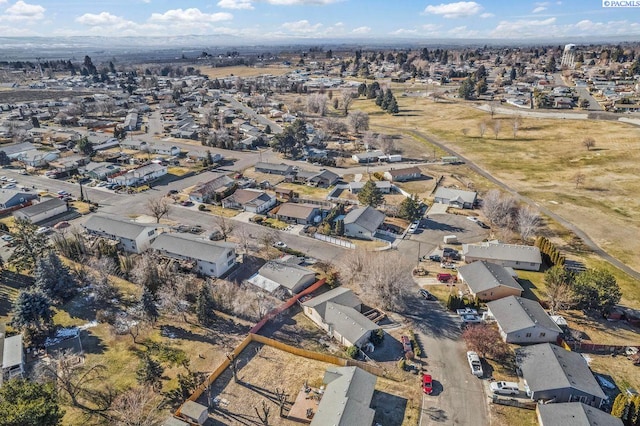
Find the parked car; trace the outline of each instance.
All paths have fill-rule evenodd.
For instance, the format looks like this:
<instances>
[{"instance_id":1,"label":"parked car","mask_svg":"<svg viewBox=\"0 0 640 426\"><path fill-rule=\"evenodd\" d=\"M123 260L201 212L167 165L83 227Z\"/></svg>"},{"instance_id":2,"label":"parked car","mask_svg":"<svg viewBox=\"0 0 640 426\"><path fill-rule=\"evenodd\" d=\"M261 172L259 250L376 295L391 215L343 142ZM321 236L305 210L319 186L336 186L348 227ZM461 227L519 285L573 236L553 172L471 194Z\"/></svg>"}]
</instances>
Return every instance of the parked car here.
<instances>
[{"instance_id":1,"label":"parked car","mask_svg":"<svg viewBox=\"0 0 640 426\"><path fill-rule=\"evenodd\" d=\"M16 184L14 183L8 183L4 185L3 184L2 189L12 189L16 188Z\"/></svg>"},{"instance_id":2,"label":"parked car","mask_svg":"<svg viewBox=\"0 0 640 426\"><path fill-rule=\"evenodd\" d=\"M477 315L478 313L476 309L469 308L467 307L468 308L459 309L455 310L458 315L463 315L468 314L473 315Z\"/></svg>"},{"instance_id":3,"label":"parked car","mask_svg":"<svg viewBox=\"0 0 640 426\"><path fill-rule=\"evenodd\" d=\"M499 381L490 383L490 388L493 394L511 395L518 395L520 392L518 385L518 383L512 382Z\"/></svg>"},{"instance_id":4,"label":"parked car","mask_svg":"<svg viewBox=\"0 0 640 426\"><path fill-rule=\"evenodd\" d=\"M433 254L429 256L429 260L436 262L440 262L441 260L441 256L437 254Z\"/></svg>"},{"instance_id":5,"label":"parked car","mask_svg":"<svg viewBox=\"0 0 640 426\"><path fill-rule=\"evenodd\" d=\"M17 183L17 180L13 178L9 178L8 180L7 178L7 182L12 183Z\"/></svg>"},{"instance_id":6,"label":"parked car","mask_svg":"<svg viewBox=\"0 0 640 426\"><path fill-rule=\"evenodd\" d=\"M478 220L478 218L474 216L467 216L466 218L469 220L473 222L477 222Z\"/></svg>"},{"instance_id":7,"label":"parked car","mask_svg":"<svg viewBox=\"0 0 640 426\"><path fill-rule=\"evenodd\" d=\"M0 237L3 241L9 242L13 240L13 237L10 235L2 235L4 236Z\"/></svg>"},{"instance_id":8,"label":"parked car","mask_svg":"<svg viewBox=\"0 0 640 426\"><path fill-rule=\"evenodd\" d=\"M437 276L438 281L444 283L453 282L457 282L457 277L456 277L449 273L438 273Z\"/></svg>"},{"instance_id":9,"label":"parked car","mask_svg":"<svg viewBox=\"0 0 640 426\"><path fill-rule=\"evenodd\" d=\"M490 227L483 222L481 221L476 221L477 225L478 225L484 229L490 229Z\"/></svg>"},{"instance_id":10,"label":"parked car","mask_svg":"<svg viewBox=\"0 0 640 426\"><path fill-rule=\"evenodd\" d=\"M61 229L69 227L71 225L66 221L63 221L59 222L54 225L54 229Z\"/></svg>"},{"instance_id":11,"label":"parked car","mask_svg":"<svg viewBox=\"0 0 640 426\"><path fill-rule=\"evenodd\" d=\"M192 206L193 204L194 203L188 200L185 200L179 203L183 206Z\"/></svg>"},{"instance_id":12,"label":"parked car","mask_svg":"<svg viewBox=\"0 0 640 426\"><path fill-rule=\"evenodd\" d=\"M58 193L56 194L61 195L71 195L66 191L64 190L60 190L56 192Z\"/></svg>"},{"instance_id":13,"label":"parked car","mask_svg":"<svg viewBox=\"0 0 640 426\"><path fill-rule=\"evenodd\" d=\"M432 376L428 374L423 374L422 379L422 386L423 392L427 394L431 394L433 390Z\"/></svg>"},{"instance_id":14,"label":"parked car","mask_svg":"<svg viewBox=\"0 0 640 426\"><path fill-rule=\"evenodd\" d=\"M482 323L482 319L480 316L472 314L465 314L460 316L464 325L472 324L477 324Z\"/></svg>"},{"instance_id":15,"label":"parked car","mask_svg":"<svg viewBox=\"0 0 640 426\"><path fill-rule=\"evenodd\" d=\"M43 226L41 227L40 227L36 230L36 234L45 234L51 231L51 228Z\"/></svg>"},{"instance_id":16,"label":"parked car","mask_svg":"<svg viewBox=\"0 0 640 426\"><path fill-rule=\"evenodd\" d=\"M0 181L6 181L7 179L7 177L5 176L0 176Z\"/></svg>"},{"instance_id":17,"label":"parked car","mask_svg":"<svg viewBox=\"0 0 640 426\"><path fill-rule=\"evenodd\" d=\"M420 289L419 292L420 295L427 300L432 300L430 301L436 300L436 297L428 291L424 289Z\"/></svg>"},{"instance_id":18,"label":"parked car","mask_svg":"<svg viewBox=\"0 0 640 426\"><path fill-rule=\"evenodd\" d=\"M467 358L472 374L477 377L482 377L484 375L480 359L477 353L473 351L467 351Z\"/></svg>"},{"instance_id":19,"label":"parked car","mask_svg":"<svg viewBox=\"0 0 640 426\"><path fill-rule=\"evenodd\" d=\"M287 246L284 242L280 241L278 241L274 243L273 246L274 247L281 249L287 248Z\"/></svg>"},{"instance_id":20,"label":"parked car","mask_svg":"<svg viewBox=\"0 0 640 426\"><path fill-rule=\"evenodd\" d=\"M420 222L421 221L415 221L409 226L408 231L408 232L412 233L412 234L417 232L419 228Z\"/></svg>"},{"instance_id":21,"label":"parked car","mask_svg":"<svg viewBox=\"0 0 640 426\"><path fill-rule=\"evenodd\" d=\"M456 265L450 262L441 262L440 267L444 269L456 269Z\"/></svg>"}]
</instances>

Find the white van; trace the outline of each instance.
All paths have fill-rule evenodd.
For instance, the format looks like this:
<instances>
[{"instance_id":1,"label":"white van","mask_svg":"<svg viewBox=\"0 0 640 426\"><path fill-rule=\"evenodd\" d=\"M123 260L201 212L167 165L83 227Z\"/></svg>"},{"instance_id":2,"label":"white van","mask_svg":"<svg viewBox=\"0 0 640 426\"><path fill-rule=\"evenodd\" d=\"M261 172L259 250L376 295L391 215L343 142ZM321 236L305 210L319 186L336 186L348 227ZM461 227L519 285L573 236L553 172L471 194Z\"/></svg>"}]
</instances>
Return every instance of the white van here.
<instances>
[{"instance_id":1,"label":"white van","mask_svg":"<svg viewBox=\"0 0 640 426\"><path fill-rule=\"evenodd\" d=\"M518 385L518 383L512 382L499 381L497 382L491 382L490 387L491 391L495 394L510 395L518 395L520 392Z\"/></svg>"}]
</instances>

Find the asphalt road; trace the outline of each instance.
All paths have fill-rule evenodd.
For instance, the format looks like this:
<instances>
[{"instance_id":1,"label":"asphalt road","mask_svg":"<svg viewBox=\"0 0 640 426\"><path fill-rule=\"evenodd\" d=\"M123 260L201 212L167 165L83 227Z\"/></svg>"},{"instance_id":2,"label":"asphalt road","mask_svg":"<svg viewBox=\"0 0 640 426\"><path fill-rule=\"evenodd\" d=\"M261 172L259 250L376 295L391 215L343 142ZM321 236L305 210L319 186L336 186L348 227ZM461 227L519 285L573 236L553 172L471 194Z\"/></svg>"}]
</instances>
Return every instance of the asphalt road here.
<instances>
[{"instance_id":1,"label":"asphalt road","mask_svg":"<svg viewBox=\"0 0 640 426\"><path fill-rule=\"evenodd\" d=\"M460 338L460 319L446 311L438 302L431 302L415 297L409 301L408 311L414 314L405 316L409 321L424 351L427 372L432 375L434 382L434 392L430 395L423 394L419 426L442 425L489 425L487 403L485 398L483 382L471 374L466 358L466 345Z\"/></svg>"},{"instance_id":2,"label":"asphalt road","mask_svg":"<svg viewBox=\"0 0 640 426\"><path fill-rule=\"evenodd\" d=\"M262 115L256 113L256 111L238 101L234 98L230 96L223 96L223 99L227 100L233 107L242 110L246 114L252 117L261 124L265 126L268 125L271 127L272 133L282 133L282 127L277 123L273 121L268 119Z\"/></svg>"},{"instance_id":3,"label":"asphalt road","mask_svg":"<svg viewBox=\"0 0 640 426\"><path fill-rule=\"evenodd\" d=\"M411 129L408 133L412 133L445 151L450 155L459 157L467 166L505 191L508 192L521 202L528 204L550 217L575 234L592 250L599 256L610 263L636 279L640 281L640 273L622 262L608 253L596 244L587 234L574 224L546 207L539 204L530 198L520 194L514 189L498 179L471 161L434 138L423 133Z\"/></svg>"}]
</instances>

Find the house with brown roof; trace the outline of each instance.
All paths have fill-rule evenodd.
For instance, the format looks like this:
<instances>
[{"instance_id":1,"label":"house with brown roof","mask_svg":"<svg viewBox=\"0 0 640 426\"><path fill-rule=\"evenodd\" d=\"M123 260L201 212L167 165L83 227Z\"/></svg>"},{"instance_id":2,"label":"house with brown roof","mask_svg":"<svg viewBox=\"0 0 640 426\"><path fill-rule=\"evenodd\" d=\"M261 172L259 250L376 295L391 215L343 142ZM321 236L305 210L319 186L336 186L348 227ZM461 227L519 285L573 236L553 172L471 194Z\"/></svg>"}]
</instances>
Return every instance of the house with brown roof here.
<instances>
[{"instance_id":1,"label":"house with brown roof","mask_svg":"<svg viewBox=\"0 0 640 426\"><path fill-rule=\"evenodd\" d=\"M414 167L405 168L401 169L392 169L385 172L383 176L386 180L394 182L403 182L418 179L422 176L422 172L418 167L414 166Z\"/></svg>"},{"instance_id":2,"label":"house with brown roof","mask_svg":"<svg viewBox=\"0 0 640 426\"><path fill-rule=\"evenodd\" d=\"M280 205L275 215L277 219L289 223L293 223L306 225L314 223L315 218L320 215L320 209L316 206L311 204L295 203L289 202Z\"/></svg>"},{"instance_id":3,"label":"house with brown roof","mask_svg":"<svg viewBox=\"0 0 640 426\"><path fill-rule=\"evenodd\" d=\"M276 204L276 197L263 191L254 189L237 189L233 194L222 200L222 207L227 208L243 210L254 213L261 214L267 211Z\"/></svg>"}]
</instances>

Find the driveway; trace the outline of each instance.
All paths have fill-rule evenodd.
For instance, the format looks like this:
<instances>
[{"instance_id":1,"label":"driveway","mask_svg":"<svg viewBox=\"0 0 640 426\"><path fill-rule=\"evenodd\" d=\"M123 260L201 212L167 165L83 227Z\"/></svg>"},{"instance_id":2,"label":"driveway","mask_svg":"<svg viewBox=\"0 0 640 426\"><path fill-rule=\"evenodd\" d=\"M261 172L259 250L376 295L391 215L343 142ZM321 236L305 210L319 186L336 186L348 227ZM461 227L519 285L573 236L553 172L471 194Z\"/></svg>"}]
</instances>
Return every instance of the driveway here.
<instances>
[{"instance_id":1,"label":"driveway","mask_svg":"<svg viewBox=\"0 0 640 426\"><path fill-rule=\"evenodd\" d=\"M443 237L447 235L456 235L459 243L473 243L484 240L489 234L489 230L482 228L476 223L466 219L466 216L451 214L432 214L429 212L426 217L421 220L421 226L415 234L411 234L410 239L425 244L426 247L435 246L443 244Z\"/></svg>"},{"instance_id":2,"label":"driveway","mask_svg":"<svg viewBox=\"0 0 640 426\"><path fill-rule=\"evenodd\" d=\"M446 311L438 302L426 301L416 296L407 301L407 309L414 314L405 316L423 349L423 359L426 363L426 371L433 376L434 384L434 391L432 395L423 395L420 426L437 425L489 425L487 406L483 382L471 374L466 358L466 345L460 338L460 318Z\"/></svg>"}]
</instances>

